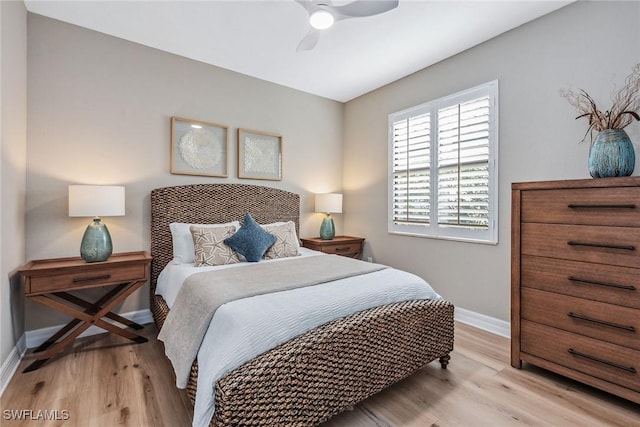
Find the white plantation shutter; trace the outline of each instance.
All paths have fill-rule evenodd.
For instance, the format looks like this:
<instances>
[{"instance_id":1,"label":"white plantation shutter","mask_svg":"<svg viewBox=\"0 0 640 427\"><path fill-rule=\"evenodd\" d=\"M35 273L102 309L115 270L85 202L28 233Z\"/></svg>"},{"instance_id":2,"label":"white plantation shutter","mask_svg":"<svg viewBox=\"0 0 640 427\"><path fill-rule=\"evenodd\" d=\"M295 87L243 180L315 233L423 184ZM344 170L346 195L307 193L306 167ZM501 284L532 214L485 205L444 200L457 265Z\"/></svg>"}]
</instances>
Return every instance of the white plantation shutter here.
<instances>
[{"instance_id":1,"label":"white plantation shutter","mask_svg":"<svg viewBox=\"0 0 640 427\"><path fill-rule=\"evenodd\" d=\"M392 232L493 243L497 243L497 81L390 115L390 199L389 231Z\"/></svg>"},{"instance_id":2,"label":"white plantation shutter","mask_svg":"<svg viewBox=\"0 0 640 427\"><path fill-rule=\"evenodd\" d=\"M431 142L430 125L430 115L424 114L396 121L393 125L393 184L394 198L393 217L395 222L414 223L429 223L430 219L430 146Z\"/></svg>"},{"instance_id":3,"label":"white plantation shutter","mask_svg":"<svg viewBox=\"0 0 640 427\"><path fill-rule=\"evenodd\" d=\"M489 179L489 97L487 96L438 110L438 223L463 226L488 227Z\"/></svg>"}]
</instances>

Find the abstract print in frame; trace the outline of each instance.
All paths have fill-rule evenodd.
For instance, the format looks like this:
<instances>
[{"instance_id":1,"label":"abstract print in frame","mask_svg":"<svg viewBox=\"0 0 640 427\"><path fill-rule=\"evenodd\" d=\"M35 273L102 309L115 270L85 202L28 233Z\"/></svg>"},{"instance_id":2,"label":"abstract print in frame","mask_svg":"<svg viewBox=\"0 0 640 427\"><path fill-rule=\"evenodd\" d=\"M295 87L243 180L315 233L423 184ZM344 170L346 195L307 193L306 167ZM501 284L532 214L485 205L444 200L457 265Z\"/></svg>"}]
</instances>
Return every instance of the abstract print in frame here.
<instances>
[{"instance_id":1,"label":"abstract print in frame","mask_svg":"<svg viewBox=\"0 0 640 427\"><path fill-rule=\"evenodd\" d=\"M228 177L228 127L222 125L177 117L171 117L171 173L176 174L221 177Z\"/></svg>"},{"instance_id":2,"label":"abstract print in frame","mask_svg":"<svg viewBox=\"0 0 640 427\"><path fill-rule=\"evenodd\" d=\"M272 180L277 181L282 180L282 136L262 132L243 129L238 129L238 178Z\"/></svg>"}]
</instances>

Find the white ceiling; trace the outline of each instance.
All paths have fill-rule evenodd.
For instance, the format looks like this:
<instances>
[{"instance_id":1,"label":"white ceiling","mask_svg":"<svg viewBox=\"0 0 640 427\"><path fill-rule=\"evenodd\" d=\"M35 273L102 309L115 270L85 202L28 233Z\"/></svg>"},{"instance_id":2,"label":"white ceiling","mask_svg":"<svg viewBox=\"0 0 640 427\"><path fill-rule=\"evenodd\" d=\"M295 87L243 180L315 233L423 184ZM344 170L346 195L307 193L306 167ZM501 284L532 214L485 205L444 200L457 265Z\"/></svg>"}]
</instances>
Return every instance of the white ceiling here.
<instances>
[{"instance_id":1,"label":"white ceiling","mask_svg":"<svg viewBox=\"0 0 640 427\"><path fill-rule=\"evenodd\" d=\"M296 52L296 47L308 30L307 12L293 0L137 1L81 1L25 0L27 9L32 12L272 82L342 102L347 101L465 50L518 26L557 9L573 1L551 1L547 0L459 1L400 0L398 8L377 16L344 20L324 32L317 46L312 51ZM333 0L334 5L349 3Z\"/></svg>"}]
</instances>

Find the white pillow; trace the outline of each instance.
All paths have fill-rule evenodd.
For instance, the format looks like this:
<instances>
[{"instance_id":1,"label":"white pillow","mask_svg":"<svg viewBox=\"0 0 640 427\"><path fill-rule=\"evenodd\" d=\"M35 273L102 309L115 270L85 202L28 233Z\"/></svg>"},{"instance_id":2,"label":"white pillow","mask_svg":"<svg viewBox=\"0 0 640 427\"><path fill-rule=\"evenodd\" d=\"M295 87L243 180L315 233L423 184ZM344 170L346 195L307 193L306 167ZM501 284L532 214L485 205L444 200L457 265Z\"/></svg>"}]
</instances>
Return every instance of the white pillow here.
<instances>
[{"instance_id":1,"label":"white pillow","mask_svg":"<svg viewBox=\"0 0 640 427\"><path fill-rule=\"evenodd\" d=\"M193 264L195 261L195 249L190 229L192 225L197 227L210 228L235 226L236 230L240 228L240 224L238 220L223 224L200 224L180 223L174 222L169 225L172 236L174 263L185 264Z\"/></svg>"}]
</instances>

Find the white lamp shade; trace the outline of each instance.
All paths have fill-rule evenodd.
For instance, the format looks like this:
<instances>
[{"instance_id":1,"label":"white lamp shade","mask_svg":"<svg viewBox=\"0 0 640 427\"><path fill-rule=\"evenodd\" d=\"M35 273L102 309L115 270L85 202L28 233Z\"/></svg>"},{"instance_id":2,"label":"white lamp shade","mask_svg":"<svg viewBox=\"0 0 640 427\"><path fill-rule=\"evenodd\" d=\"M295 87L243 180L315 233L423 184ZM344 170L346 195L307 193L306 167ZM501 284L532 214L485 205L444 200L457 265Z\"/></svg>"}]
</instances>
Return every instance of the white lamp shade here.
<instances>
[{"instance_id":1,"label":"white lamp shade","mask_svg":"<svg viewBox=\"0 0 640 427\"><path fill-rule=\"evenodd\" d=\"M328 193L330 194L317 194L315 197L315 211L323 213L342 213L342 204L343 194Z\"/></svg>"},{"instance_id":2,"label":"white lamp shade","mask_svg":"<svg viewBox=\"0 0 640 427\"><path fill-rule=\"evenodd\" d=\"M68 208L70 217L91 217L114 216L125 216L125 186L80 185L70 185L68 191L69 201Z\"/></svg>"}]
</instances>

